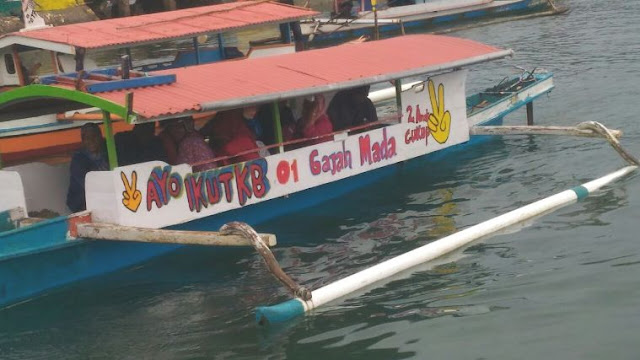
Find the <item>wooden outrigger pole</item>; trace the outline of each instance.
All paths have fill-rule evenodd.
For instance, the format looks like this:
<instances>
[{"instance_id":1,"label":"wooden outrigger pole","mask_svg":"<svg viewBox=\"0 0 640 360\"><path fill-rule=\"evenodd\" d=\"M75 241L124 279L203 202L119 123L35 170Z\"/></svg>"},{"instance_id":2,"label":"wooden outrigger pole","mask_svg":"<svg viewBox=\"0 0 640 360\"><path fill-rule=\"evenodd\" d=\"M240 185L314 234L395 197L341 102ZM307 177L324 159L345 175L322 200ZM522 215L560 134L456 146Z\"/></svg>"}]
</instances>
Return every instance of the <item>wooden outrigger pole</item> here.
<instances>
[{"instance_id":1,"label":"wooden outrigger pole","mask_svg":"<svg viewBox=\"0 0 640 360\"><path fill-rule=\"evenodd\" d=\"M73 235L82 238L107 241L121 241L166 244L217 246L233 247L238 246L252 246L263 259L267 268L275 278L288 288L293 295L304 300L311 300L311 291L295 282L292 278L285 273L269 248L276 245L276 236L272 234L259 234L248 224L240 222L231 222L222 226L219 232L207 231L191 231L160 229L151 229L100 223L81 222L74 225ZM88 215L85 220L89 220L91 215Z\"/></svg>"}]
</instances>

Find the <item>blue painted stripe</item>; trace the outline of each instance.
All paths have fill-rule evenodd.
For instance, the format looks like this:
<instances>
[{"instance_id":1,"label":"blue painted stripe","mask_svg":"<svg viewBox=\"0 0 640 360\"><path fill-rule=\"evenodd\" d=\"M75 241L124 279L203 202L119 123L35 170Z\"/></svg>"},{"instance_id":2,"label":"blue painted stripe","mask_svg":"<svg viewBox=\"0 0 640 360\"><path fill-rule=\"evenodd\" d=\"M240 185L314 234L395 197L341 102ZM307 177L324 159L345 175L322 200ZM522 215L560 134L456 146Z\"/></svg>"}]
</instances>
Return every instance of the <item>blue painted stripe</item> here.
<instances>
[{"instance_id":1,"label":"blue painted stripe","mask_svg":"<svg viewBox=\"0 0 640 360\"><path fill-rule=\"evenodd\" d=\"M298 300L292 299L277 305L260 307L256 308L256 322L260 325L265 325L285 322L304 314L304 305Z\"/></svg>"},{"instance_id":2,"label":"blue painted stripe","mask_svg":"<svg viewBox=\"0 0 640 360\"><path fill-rule=\"evenodd\" d=\"M572 190L576 193L578 200L581 200L585 198L589 195L589 192L587 188L581 185L579 186L577 186L571 189Z\"/></svg>"},{"instance_id":3,"label":"blue painted stripe","mask_svg":"<svg viewBox=\"0 0 640 360\"><path fill-rule=\"evenodd\" d=\"M146 77L141 77L119 80L100 82L86 86L87 92L92 93L104 92L143 87L161 85L170 84L176 82L176 75L172 74L167 75L157 75Z\"/></svg>"}]
</instances>

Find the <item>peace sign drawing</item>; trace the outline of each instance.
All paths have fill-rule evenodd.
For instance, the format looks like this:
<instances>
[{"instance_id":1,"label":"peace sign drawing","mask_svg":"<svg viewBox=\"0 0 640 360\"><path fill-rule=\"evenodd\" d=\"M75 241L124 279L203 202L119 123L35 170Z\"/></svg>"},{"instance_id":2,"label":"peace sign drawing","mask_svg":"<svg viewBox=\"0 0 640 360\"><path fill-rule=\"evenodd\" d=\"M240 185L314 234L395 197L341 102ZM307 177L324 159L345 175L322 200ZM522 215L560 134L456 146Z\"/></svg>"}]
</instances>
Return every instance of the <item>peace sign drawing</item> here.
<instances>
[{"instance_id":1,"label":"peace sign drawing","mask_svg":"<svg viewBox=\"0 0 640 360\"><path fill-rule=\"evenodd\" d=\"M432 113L429 115L428 126L432 136L439 143L445 143L449 137L451 121L451 114L447 109L445 112L444 86L441 82L438 87L438 94L436 98L434 83L431 79L428 82L428 90L432 109Z\"/></svg>"},{"instance_id":2,"label":"peace sign drawing","mask_svg":"<svg viewBox=\"0 0 640 360\"><path fill-rule=\"evenodd\" d=\"M130 184L124 172L121 172L121 177L125 190L122 194L123 196L122 202L124 206L132 212L136 212L141 202L142 198L142 194L137 188L137 175L136 171L132 171L131 182Z\"/></svg>"}]
</instances>

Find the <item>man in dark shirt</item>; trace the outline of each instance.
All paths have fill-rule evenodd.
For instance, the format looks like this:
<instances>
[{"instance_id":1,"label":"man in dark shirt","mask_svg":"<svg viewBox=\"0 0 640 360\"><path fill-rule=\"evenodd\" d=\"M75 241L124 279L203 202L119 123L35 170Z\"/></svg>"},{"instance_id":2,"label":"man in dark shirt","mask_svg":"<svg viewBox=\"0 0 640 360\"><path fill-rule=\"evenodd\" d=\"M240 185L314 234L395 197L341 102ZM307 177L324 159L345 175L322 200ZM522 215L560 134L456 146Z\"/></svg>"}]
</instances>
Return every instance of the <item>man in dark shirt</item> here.
<instances>
[{"instance_id":1,"label":"man in dark shirt","mask_svg":"<svg viewBox=\"0 0 640 360\"><path fill-rule=\"evenodd\" d=\"M356 88L344 90L339 92L333 97L327 110L327 113L333 125L333 131L337 131L350 128L356 126L362 125L369 122L374 122L378 120L375 107L372 102L368 97L369 90L369 86L365 86Z\"/></svg>"},{"instance_id":2,"label":"man in dark shirt","mask_svg":"<svg viewBox=\"0 0 640 360\"><path fill-rule=\"evenodd\" d=\"M70 182L66 201L68 208L74 212L82 211L86 209L85 196L85 177L88 172L93 171L110 170L100 129L95 123L88 123L82 126L81 131L82 149L75 152L72 158L70 166Z\"/></svg>"}]
</instances>

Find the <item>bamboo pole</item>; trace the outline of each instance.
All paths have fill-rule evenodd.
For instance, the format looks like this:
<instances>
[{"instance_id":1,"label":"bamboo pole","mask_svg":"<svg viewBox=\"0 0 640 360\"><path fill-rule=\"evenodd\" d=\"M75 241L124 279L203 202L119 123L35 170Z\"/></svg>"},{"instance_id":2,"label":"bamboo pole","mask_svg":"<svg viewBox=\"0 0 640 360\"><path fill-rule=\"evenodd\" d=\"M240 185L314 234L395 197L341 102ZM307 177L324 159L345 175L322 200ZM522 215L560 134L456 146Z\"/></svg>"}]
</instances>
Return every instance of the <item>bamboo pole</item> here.
<instances>
[{"instance_id":1,"label":"bamboo pole","mask_svg":"<svg viewBox=\"0 0 640 360\"><path fill-rule=\"evenodd\" d=\"M86 223L77 225L78 237L102 240L117 241L126 241L152 243L168 243L188 245L231 246L252 246L252 242L244 236L237 234L225 234L218 232L196 231L188 231L142 228L100 223ZM268 246L272 247L276 245L276 236L273 234L259 234L262 239Z\"/></svg>"},{"instance_id":2,"label":"bamboo pole","mask_svg":"<svg viewBox=\"0 0 640 360\"><path fill-rule=\"evenodd\" d=\"M276 143L280 144L279 149L279 153L284 153L283 138L281 120L279 105L278 101L275 101L272 105L272 114L275 137Z\"/></svg>"},{"instance_id":3,"label":"bamboo pole","mask_svg":"<svg viewBox=\"0 0 640 360\"><path fill-rule=\"evenodd\" d=\"M103 120L107 151L110 170L112 170L118 166L117 152L115 144L114 135L112 126L112 122L110 117L110 113L106 111L103 111Z\"/></svg>"},{"instance_id":4,"label":"bamboo pole","mask_svg":"<svg viewBox=\"0 0 640 360\"><path fill-rule=\"evenodd\" d=\"M274 306L258 307L256 311L256 321L262 325L287 321L310 311L329 302L346 296L356 291L428 261L433 260L465 246L474 241L535 217L540 216L585 198L590 194L602 187L636 170L638 166L628 166L619 170L592 181L535 202L473 226L376 265L311 292L311 300L305 301L298 297Z\"/></svg>"},{"instance_id":5,"label":"bamboo pole","mask_svg":"<svg viewBox=\"0 0 640 360\"><path fill-rule=\"evenodd\" d=\"M489 135L493 136L498 135L550 135L592 137L601 137L601 135L594 131L589 129L580 129L576 127L548 126L475 126L470 129L470 135ZM618 130L611 130L612 134L617 138L622 137L622 132Z\"/></svg>"}]
</instances>

